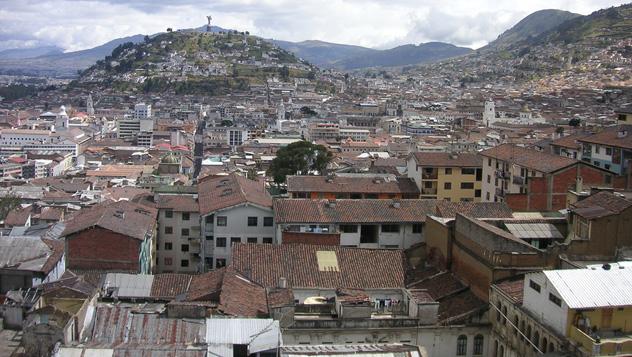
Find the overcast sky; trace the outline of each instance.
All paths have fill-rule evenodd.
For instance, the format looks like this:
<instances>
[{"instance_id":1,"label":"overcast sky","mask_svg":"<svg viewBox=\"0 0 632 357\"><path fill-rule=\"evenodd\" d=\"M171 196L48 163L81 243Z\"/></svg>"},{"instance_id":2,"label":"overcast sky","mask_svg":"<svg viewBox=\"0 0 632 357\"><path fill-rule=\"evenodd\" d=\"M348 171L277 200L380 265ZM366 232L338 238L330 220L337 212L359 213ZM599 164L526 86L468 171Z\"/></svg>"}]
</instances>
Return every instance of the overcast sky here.
<instances>
[{"instance_id":1,"label":"overcast sky","mask_svg":"<svg viewBox=\"0 0 632 357\"><path fill-rule=\"evenodd\" d=\"M137 34L151 34L162 31L169 27L176 29L198 27L206 23L205 15L212 14L214 24L225 28L247 31L262 37L294 41L313 39L379 48L387 48L406 43L417 43L431 41L442 41L475 48L483 46L527 15L540 9L553 8L588 14L598 9L626 3L623 1L595 0L432 0L249 0L8 0L0 0L0 49L56 45L70 51L90 48L116 38Z\"/></svg>"}]
</instances>

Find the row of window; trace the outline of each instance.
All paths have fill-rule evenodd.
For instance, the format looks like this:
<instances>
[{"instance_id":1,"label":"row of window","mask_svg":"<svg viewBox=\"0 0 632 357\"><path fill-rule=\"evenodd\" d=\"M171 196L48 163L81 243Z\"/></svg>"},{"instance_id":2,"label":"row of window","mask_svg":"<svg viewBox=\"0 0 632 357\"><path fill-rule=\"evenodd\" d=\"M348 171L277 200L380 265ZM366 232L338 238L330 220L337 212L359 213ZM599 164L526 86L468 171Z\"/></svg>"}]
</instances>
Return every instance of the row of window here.
<instances>
[{"instance_id":1,"label":"row of window","mask_svg":"<svg viewBox=\"0 0 632 357\"><path fill-rule=\"evenodd\" d=\"M532 337L532 326L525 324L525 320L520 321L519 316L515 314L513 323L512 328L514 335L518 335L520 331L520 340L529 342L529 343L536 353L538 349L543 353L556 351L553 342L548 341L545 336L541 341L539 331L535 331ZM496 320L506 326L508 317L507 308L498 301L496 305ZM539 293L541 289L540 285L532 280L529 283L530 288ZM493 356L502 357L505 353L498 351L500 350L497 341L493 352ZM550 294L549 299L552 296L556 298L554 294ZM561 306L561 300L559 300L560 304Z\"/></svg>"},{"instance_id":2,"label":"row of window","mask_svg":"<svg viewBox=\"0 0 632 357\"><path fill-rule=\"evenodd\" d=\"M381 224L381 233L400 233L400 224ZM343 224L339 226L340 232L345 233L358 233L358 225L347 224ZM412 233L417 234L422 233L422 224L412 224ZM327 229L328 231L328 226Z\"/></svg>"},{"instance_id":3,"label":"row of window","mask_svg":"<svg viewBox=\"0 0 632 357\"><path fill-rule=\"evenodd\" d=\"M467 355L467 345L468 339L466 335L460 335L457 339L457 351L456 356L463 356ZM484 348L484 337L479 334L474 337L473 351L473 355L482 355Z\"/></svg>"},{"instance_id":4,"label":"row of window","mask_svg":"<svg viewBox=\"0 0 632 357\"><path fill-rule=\"evenodd\" d=\"M215 240L215 246L219 248L224 248L227 244L227 237L217 237ZM246 237L246 243L254 244L258 243L258 237ZM231 246L237 243L241 243L242 241L241 237L231 237L230 240ZM273 244L273 238L269 237L264 237L261 242L264 244ZM208 235L207 240L213 240L213 238Z\"/></svg>"},{"instance_id":5,"label":"row of window","mask_svg":"<svg viewBox=\"0 0 632 357\"><path fill-rule=\"evenodd\" d=\"M217 216L216 221L216 225L219 226L224 227L228 225L228 217L226 216ZM250 227L254 227L258 226L258 217L254 217L250 216L251 217L247 217L247 225ZM263 226L266 227L272 227L274 223L274 221L273 217L264 217L263 222Z\"/></svg>"}]
</instances>

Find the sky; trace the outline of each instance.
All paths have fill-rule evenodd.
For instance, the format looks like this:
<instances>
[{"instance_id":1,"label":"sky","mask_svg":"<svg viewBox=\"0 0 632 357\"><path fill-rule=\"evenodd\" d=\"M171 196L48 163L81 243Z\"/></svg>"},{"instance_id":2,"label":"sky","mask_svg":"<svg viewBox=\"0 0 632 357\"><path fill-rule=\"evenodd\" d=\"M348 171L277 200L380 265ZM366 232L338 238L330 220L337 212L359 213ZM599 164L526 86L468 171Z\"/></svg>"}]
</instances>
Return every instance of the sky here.
<instances>
[{"instance_id":1,"label":"sky","mask_svg":"<svg viewBox=\"0 0 632 357\"><path fill-rule=\"evenodd\" d=\"M292 41L317 40L376 48L390 48L401 44L439 41L475 48L483 46L533 11L552 8L585 14L601 9L622 4L626 1L596 0L433 0L292 0L50 0L0 0L0 50L55 45L69 51L91 48L116 38L139 34L151 34L164 31L169 27L176 29L198 27L206 23L206 15L213 15L213 24L224 28L245 31L261 37Z\"/></svg>"}]
</instances>

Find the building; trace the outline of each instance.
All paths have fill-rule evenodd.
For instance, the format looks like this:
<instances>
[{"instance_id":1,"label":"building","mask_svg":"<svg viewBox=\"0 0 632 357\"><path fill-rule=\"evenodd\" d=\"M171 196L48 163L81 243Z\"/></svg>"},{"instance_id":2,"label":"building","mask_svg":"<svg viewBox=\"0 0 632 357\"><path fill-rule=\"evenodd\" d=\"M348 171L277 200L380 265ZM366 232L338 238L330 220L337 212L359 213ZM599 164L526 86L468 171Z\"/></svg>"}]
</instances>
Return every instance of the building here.
<instances>
[{"instance_id":1,"label":"building","mask_svg":"<svg viewBox=\"0 0 632 357\"><path fill-rule=\"evenodd\" d=\"M173 194L156 194L156 208L158 208L157 249L156 271L160 273L192 273L202 271L203 267L201 255L201 243L200 216L197 195Z\"/></svg>"},{"instance_id":2,"label":"building","mask_svg":"<svg viewBox=\"0 0 632 357\"><path fill-rule=\"evenodd\" d=\"M144 103L139 103L135 105L134 110L134 116L133 114L134 119L144 119L152 117L152 106Z\"/></svg>"},{"instance_id":3,"label":"building","mask_svg":"<svg viewBox=\"0 0 632 357\"><path fill-rule=\"evenodd\" d=\"M280 199L274 201L274 209L277 241L282 244L296 243L313 244L327 244L338 245L347 247L405 249L424 241L423 224L427 215L434 213L436 201L415 199L401 200L345 199L336 200L290 199Z\"/></svg>"},{"instance_id":4,"label":"building","mask_svg":"<svg viewBox=\"0 0 632 357\"><path fill-rule=\"evenodd\" d=\"M632 246L632 201L611 192L602 191L569 205L569 221L571 225L570 241L573 255L583 255L596 256L607 259L615 258L620 248Z\"/></svg>"},{"instance_id":5,"label":"building","mask_svg":"<svg viewBox=\"0 0 632 357\"><path fill-rule=\"evenodd\" d=\"M594 265L579 269L548 270L526 274L522 282L502 283L492 286L493 295L490 304L495 304L496 316L494 324L494 345L498 347L498 351L505 351L505 356L532 356L555 351L568 352L575 356L623 355L632 353L632 347L629 342L632 331L632 310L630 306L632 296L628 287L632 279L632 270L629 262Z\"/></svg>"},{"instance_id":6,"label":"building","mask_svg":"<svg viewBox=\"0 0 632 357\"><path fill-rule=\"evenodd\" d=\"M205 179L198 184L198 195L201 231L204 238L202 242L202 252L205 269L221 268L230 263L231 251L231 246L237 243L274 243L275 232L274 219L272 208L272 198L266 189L263 181L257 181L235 174L231 174L227 176L219 176Z\"/></svg>"},{"instance_id":7,"label":"building","mask_svg":"<svg viewBox=\"0 0 632 357\"><path fill-rule=\"evenodd\" d=\"M583 138L589 135L588 133L579 133L566 136L553 140L550 144L551 149L553 154L578 160L581 159L582 151L582 146L579 139Z\"/></svg>"},{"instance_id":8,"label":"building","mask_svg":"<svg viewBox=\"0 0 632 357\"><path fill-rule=\"evenodd\" d=\"M156 226L157 210L146 206L127 201L121 201L114 203L104 203L79 211L65 222L65 229L62 234L65 239L66 265L69 269L99 271L118 271L137 272L146 274L152 272L155 266L156 250Z\"/></svg>"},{"instance_id":9,"label":"building","mask_svg":"<svg viewBox=\"0 0 632 357\"><path fill-rule=\"evenodd\" d=\"M340 128L339 124L335 123L313 123L309 125L308 134L308 140L313 141L338 142L340 138Z\"/></svg>"},{"instance_id":10,"label":"building","mask_svg":"<svg viewBox=\"0 0 632 357\"><path fill-rule=\"evenodd\" d=\"M613 175L604 170L578 161L570 158L529 149L509 144L505 144L480 152L484 158L483 165L483 200L489 202L506 202L513 210L528 211L546 211L559 210L566 207L566 196L569 189L576 187L578 181L587 186L612 186L614 182Z\"/></svg>"},{"instance_id":11,"label":"building","mask_svg":"<svg viewBox=\"0 0 632 357\"><path fill-rule=\"evenodd\" d=\"M620 125L618 126L606 128L601 132L578 139L582 146L581 160L604 169L617 175L626 176L630 174L630 162L632 159L632 125Z\"/></svg>"},{"instance_id":12,"label":"building","mask_svg":"<svg viewBox=\"0 0 632 357\"><path fill-rule=\"evenodd\" d=\"M287 176L287 191L291 198L309 198L316 199L320 198L333 199L410 199L419 198L419 190L412 179L390 175L376 175L361 174L357 175L350 175L308 176L304 175L298 176Z\"/></svg>"},{"instance_id":13,"label":"building","mask_svg":"<svg viewBox=\"0 0 632 357\"><path fill-rule=\"evenodd\" d=\"M39 286L40 284L58 280L64 273L65 269L64 250L63 242L57 240L47 239L31 236L0 236L0 272L0 294L5 295L8 291L21 289L25 290L30 288Z\"/></svg>"},{"instance_id":14,"label":"building","mask_svg":"<svg viewBox=\"0 0 632 357\"><path fill-rule=\"evenodd\" d=\"M426 348L429 356L487 356L488 328L486 324L486 304L472 296L461 285L457 291L450 291L450 287L457 286L454 281L444 280L445 274L435 278L423 288L408 288L405 283L406 264L404 250L360 249L335 246L295 244L269 245L239 244L233 247L233 260L230 269L235 276L231 283L236 291L229 295L224 293L227 279L225 275L221 306L232 307L232 314L249 314L266 313L280 324L284 345L308 345L315 348L319 345L364 345L378 343L419 345Z\"/></svg>"},{"instance_id":15,"label":"building","mask_svg":"<svg viewBox=\"0 0 632 357\"><path fill-rule=\"evenodd\" d=\"M440 152L417 152L410 155L407 162L407 174L417 185L421 194L421 198L429 198L453 201L469 201L480 202L482 190L482 159L478 154L468 153L455 154Z\"/></svg>"}]
</instances>

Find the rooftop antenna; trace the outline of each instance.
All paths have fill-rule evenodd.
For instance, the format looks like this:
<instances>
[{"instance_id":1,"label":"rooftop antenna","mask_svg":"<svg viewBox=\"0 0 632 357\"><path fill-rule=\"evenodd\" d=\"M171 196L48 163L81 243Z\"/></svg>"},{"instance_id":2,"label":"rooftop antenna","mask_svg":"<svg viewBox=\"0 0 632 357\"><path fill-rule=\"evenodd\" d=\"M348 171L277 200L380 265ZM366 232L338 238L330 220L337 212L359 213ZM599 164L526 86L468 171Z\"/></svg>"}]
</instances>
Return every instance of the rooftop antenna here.
<instances>
[{"instance_id":1,"label":"rooftop antenna","mask_svg":"<svg viewBox=\"0 0 632 357\"><path fill-rule=\"evenodd\" d=\"M211 25L212 16L211 15L207 15L206 17L208 21L207 28L206 26L206 31L207 33L211 33L212 32Z\"/></svg>"}]
</instances>

